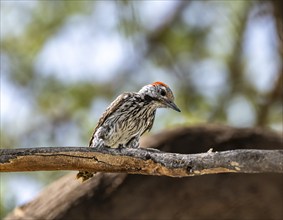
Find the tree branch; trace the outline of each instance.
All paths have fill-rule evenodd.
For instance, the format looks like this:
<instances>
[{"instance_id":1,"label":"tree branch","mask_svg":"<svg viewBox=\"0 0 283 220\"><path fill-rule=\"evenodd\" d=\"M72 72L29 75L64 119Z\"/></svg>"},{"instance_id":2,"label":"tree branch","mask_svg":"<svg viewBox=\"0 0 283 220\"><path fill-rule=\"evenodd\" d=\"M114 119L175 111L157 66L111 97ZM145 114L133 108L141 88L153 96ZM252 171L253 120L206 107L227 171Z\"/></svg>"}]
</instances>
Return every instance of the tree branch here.
<instances>
[{"instance_id":1,"label":"tree branch","mask_svg":"<svg viewBox=\"0 0 283 220\"><path fill-rule=\"evenodd\" d=\"M14 209L6 218L15 220L32 219L105 219L113 218L126 219L133 219L137 216L148 219L176 219L176 210L180 213L184 213L183 219L188 219L188 213L194 213L192 218L200 217L207 220L212 212L219 212L219 205L212 206L212 199L214 204L223 204L222 210L229 210L230 216L239 215L239 209L242 216L250 215L250 210L256 210L255 218L270 219L270 212L273 216L282 216L282 200L280 196L282 189L282 174L236 175L207 175L200 178L184 178L174 181L170 178L151 178L147 176L119 174L115 173L99 173L83 184L76 180L73 172L52 183L47 187L32 201ZM25 167L24 170L31 170L32 167L46 166L42 163L50 163L59 169L67 169L72 161L76 170L86 168L97 169L98 163L92 158L105 162L105 157L118 170L119 166L125 169L139 169L145 172L153 168L152 174L157 174L163 171L158 164L157 158L165 155L171 161L175 160L174 166L187 167L186 172L192 175L199 175L197 168L209 170L209 167L227 167L235 172L273 172L282 173L282 153L283 139L282 134L267 129L253 128L236 128L220 125L204 125L181 127L159 132L159 133L142 137L140 143L144 147L158 147L164 151L183 153L178 155L161 152L148 152L143 149L124 149L120 151L109 149L99 153L94 149L86 148L52 148L8 150L0 150L0 171L8 171L8 166L10 162L10 171L12 166ZM209 151L209 146L220 152L198 154L197 153ZM137 207L148 207L147 212ZM145 157L137 158L141 151ZM235 169L236 161L239 165L240 170ZM37 155L32 162L30 159L32 155ZM182 160L176 161L177 156L182 156ZM202 213L204 209L208 210L207 215ZM133 198L140 198L136 201L132 202ZM193 198L188 204L187 198ZM160 204L160 200L169 202ZM114 151L119 159L115 159ZM25 166L31 163L29 169ZM181 208L178 204L185 204ZM104 211L111 209L111 213ZM33 161L38 157L37 163ZM147 167L142 169L142 164ZM24 155L30 155L29 159ZM132 203L131 207L126 205ZM209 191L209 198L206 196ZM201 210L195 213L194 210Z\"/></svg>"},{"instance_id":2,"label":"tree branch","mask_svg":"<svg viewBox=\"0 0 283 220\"><path fill-rule=\"evenodd\" d=\"M283 150L236 150L217 152L209 152L197 154L181 154L156 151L149 149L113 149L109 148L97 149L85 147L43 147L40 148L4 149L0 150L0 172L32 171L63 170L86 170L94 172L126 173L150 175L159 175L175 177L181 177L207 174L226 173L257 173L266 172L283 173Z\"/></svg>"}]
</instances>

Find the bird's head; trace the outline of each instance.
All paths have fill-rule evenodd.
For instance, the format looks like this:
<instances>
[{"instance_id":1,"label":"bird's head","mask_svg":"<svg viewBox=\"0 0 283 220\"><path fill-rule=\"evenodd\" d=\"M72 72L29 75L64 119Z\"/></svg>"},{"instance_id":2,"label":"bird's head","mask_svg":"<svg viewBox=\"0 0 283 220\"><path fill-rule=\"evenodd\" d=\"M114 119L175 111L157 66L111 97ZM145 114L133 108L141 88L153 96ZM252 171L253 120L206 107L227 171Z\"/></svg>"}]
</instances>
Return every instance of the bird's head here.
<instances>
[{"instance_id":1,"label":"bird's head","mask_svg":"<svg viewBox=\"0 0 283 220\"><path fill-rule=\"evenodd\" d=\"M172 91L169 87L169 86L164 83L160 82L154 82L154 83L144 86L139 92L139 94L143 95L145 99L146 99L153 102L155 106L156 106L159 108L170 108L176 111L181 112L181 111L174 102L174 96Z\"/></svg>"}]
</instances>

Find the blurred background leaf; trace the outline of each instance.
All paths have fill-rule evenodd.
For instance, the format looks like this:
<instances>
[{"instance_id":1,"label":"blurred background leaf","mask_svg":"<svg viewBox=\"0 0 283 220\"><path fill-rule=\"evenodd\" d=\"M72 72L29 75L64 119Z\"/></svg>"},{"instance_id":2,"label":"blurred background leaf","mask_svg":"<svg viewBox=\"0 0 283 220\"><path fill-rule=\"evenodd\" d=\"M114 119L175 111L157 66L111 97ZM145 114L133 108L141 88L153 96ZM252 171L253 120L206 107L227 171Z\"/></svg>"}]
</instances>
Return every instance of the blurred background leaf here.
<instances>
[{"instance_id":1,"label":"blurred background leaf","mask_svg":"<svg viewBox=\"0 0 283 220\"><path fill-rule=\"evenodd\" d=\"M24 1L1 0L1 147L68 146L87 146L92 130L103 111L116 96L125 91L137 91L144 85L158 80L169 84L176 96L176 102L182 110L182 114L159 109L152 133L170 127L200 123L221 123L239 127L249 127L258 126L272 129L282 132L282 14L280 1L37 1ZM67 172L39 172L28 174L1 174L1 218L14 207L32 199L43 187Z\"/></svg>"}]
</instances>

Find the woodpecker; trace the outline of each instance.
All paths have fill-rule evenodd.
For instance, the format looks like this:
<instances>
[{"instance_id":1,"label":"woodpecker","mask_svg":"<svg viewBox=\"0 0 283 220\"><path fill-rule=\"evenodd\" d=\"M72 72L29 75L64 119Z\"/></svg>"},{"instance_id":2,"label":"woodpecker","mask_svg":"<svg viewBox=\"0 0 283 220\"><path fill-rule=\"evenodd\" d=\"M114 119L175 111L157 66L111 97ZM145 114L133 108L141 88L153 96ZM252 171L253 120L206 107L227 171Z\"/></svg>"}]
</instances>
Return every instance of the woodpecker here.
<instances>
[{"instance_id":1,"label":"woodpecker","mask_svg":"<svg viewBox=\"0 0 283 220\"><path fill-rule=\"evenodd\" d=\"M138 92L126 92L118 96L110 105L103 114L94 130L94 131L89 143L89 147L94 147L98 148L102 147L119 148L125 147L128 148L139 148L139 139L146 131L150 131L153 125L157 108L170 108L176 111L181 112L180 110L174 102L174 96L169 86L161 82L155 82L145 86ZM80 177L84 181L92 177L94 175L87 171L80 171L77 175L78 180Z\"/></svg>"}]
</instances>

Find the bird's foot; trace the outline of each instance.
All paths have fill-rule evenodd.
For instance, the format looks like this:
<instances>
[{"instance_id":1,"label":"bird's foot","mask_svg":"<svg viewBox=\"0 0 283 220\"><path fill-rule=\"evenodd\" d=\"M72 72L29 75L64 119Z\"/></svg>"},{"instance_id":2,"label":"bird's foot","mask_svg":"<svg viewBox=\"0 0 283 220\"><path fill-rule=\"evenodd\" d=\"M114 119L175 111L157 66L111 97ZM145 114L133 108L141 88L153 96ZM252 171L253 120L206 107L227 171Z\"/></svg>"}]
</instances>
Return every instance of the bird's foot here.
<instances>
[{"instance_id":1,"label":"bird's foot","mask_svg":"<svg viewBox=\"0 0 283 220\"><path fill-rule=\"evenodd\" d=\"M134 137L127 143L125 145L126 148L139 148L139 136L136 136Z\"/></svg>"}]
</instances>

